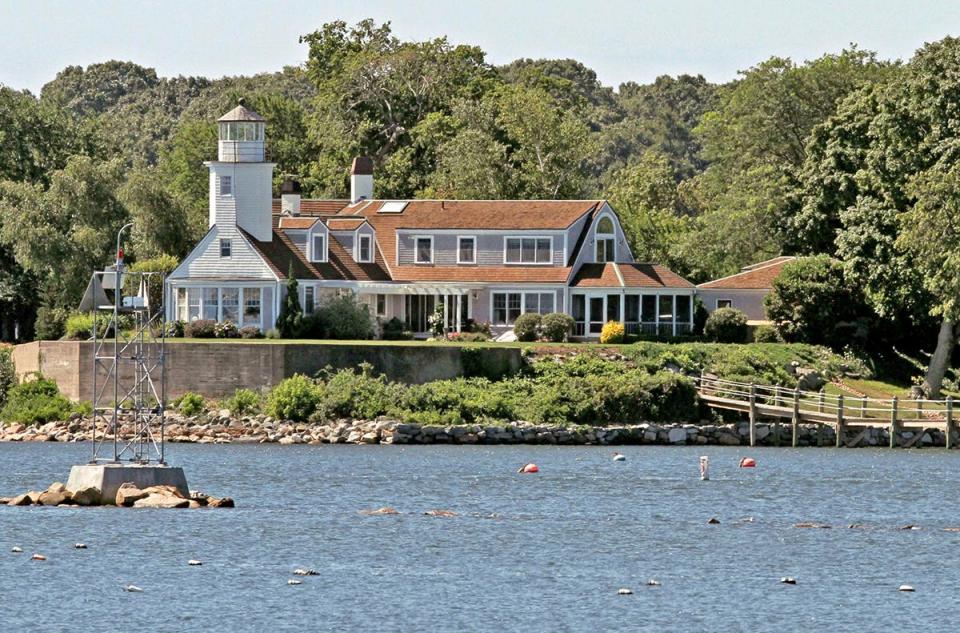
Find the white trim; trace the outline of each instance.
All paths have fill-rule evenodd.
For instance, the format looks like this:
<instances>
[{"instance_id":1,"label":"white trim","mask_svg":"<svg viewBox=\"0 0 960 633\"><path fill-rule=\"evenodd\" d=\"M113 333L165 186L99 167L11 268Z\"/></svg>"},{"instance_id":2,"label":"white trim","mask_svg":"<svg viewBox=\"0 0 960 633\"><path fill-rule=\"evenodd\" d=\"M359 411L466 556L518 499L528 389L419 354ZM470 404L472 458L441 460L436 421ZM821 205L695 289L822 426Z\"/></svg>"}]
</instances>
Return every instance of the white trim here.
<instances>
[{"instance_id":1,"label":"white trim","mask_svg":"<svg viewBox=\"0 0 960 633\"><path fill-rule=\"evenodd\" d=\"M477 235L458 235L456 239L456 250L457 264L477 264ZM461 240L471 240L473 245L473 257L472 261L464 261L460 259L461 251L460 244Z\"/></svg>"},{"instance_id":2,"label":"white trim","mask_svg":"<svg viewBox=\"0 0 960 633\"><path fill-rule=\"evenodd\" d=\"M415 235L413 238L413 263L421 265L431 265L435 263L434 242L434 235ZM419 261L419 254L418 241L422 239L428 239L430 242L430 261Z\"/></svg>"},{"instance_id":3,"label":"white trim","mask_svg":"<svg viewBox=\"0 0 960 633\"><path fill-rule=\"evenodd\" d=\"M513 325L513 323L494 323L494 295L501 294L505 295L516 294L520 294L520 314L525 314L526 299L527 295L538 295L538 308L539 306L539 295L548 294L553 297L553 308L552 312L560 312L558 305L557 291L561 288L502 288L488 291L489 299L489 324L500 327L508 327ZM508 319L509 317L509 296L507 300Z\"/></svg>"},{"instance_id":4,"label":"white trim","mask_svg":"<svg viewBox=\"0 0 960 633\"><path fill-rule=\"evenodd\" d=\"M364 233L364 235L358 232L355 236L354 249L354 254L355 260L359 263L372 263L374 260L374 235ZM361 259L361 241L365 238L369 240L368 249L368 259Z\"/></svg>"},{"instance_id":5,"label":"white trim","mask_svg":"<svg viewBox=\"0 0 960 633\"><path fill-rule=\"evenodd\" d=\"M559 237L565 233L565 229L526 229L516 228L494 229L472 228L463 227L465 228L452 229L432 228L428 229L423 228L414 229L408 228L398 228L394 231L398 234L408 235L421 234L426 230L433 234L440 235L452 235L463 234L468 230L470 235L476 235L491 236L504 235L528 237L539 236L543 237L550 236Z\"/></svg>"},{"instance_id":6,"label":"white trim","mask_svg":"<svg viewBox=\"0 0 960 633\"><path fill-rule=\"evenodd\" d=\"M715 298L715 303L714 310L719 309L722 307L718 304L722 301L730 303L728 306L722 306L725 307L734 308L733 299L731 298Z\"/></svg>"},{"instance_id":7,"label":"white trim","mask_svg":"<svg viewBox=\"0 0 960 633\"><path fill-rule=\"evenodd\" d=\"M326 231L322 232L319 231L315 232L312 231L308 233L307 239L307 243L310 256L309 259L312 263L324 263L328 261L329 241L329 232ZM323 239L323 251L320 258L316 258L315 245L315 239L319 237Z\"/></svg>"},{"instance_id":8,"label":"white trim","mask_svg":"<svg viewBox=\"0 0 960 633\"><path fill-rule=\"evenodd\" d=\"M546 235L542 234L536 235L521 235L509 234L503 236L503 264L511 266L521 265L526 266L554 266L554 258L553 235ZM522 262L523 244L524 239L535 241L534 258L536 259L537 251L536 240L545 239L549 240L550 244L549 250L550 258L548 262ZM507 261L508 243L510 239L517 239L521 240L520 251L520 261L514 262Z\"/></svg>"}]
</instances>

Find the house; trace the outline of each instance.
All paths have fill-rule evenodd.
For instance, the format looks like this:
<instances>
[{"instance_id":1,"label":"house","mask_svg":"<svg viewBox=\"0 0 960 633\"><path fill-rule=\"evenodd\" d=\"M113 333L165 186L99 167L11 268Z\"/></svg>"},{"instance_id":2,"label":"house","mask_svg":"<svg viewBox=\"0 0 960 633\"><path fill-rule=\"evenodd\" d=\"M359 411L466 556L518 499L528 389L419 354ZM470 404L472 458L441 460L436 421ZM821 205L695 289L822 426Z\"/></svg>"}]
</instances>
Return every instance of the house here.
<instances>
[{"instance_id":1,"label":"house","mask_svg":"<svg viewBox=\"0 0 960 633\"><path fill-rule=\"evenodd\" d=\"M792 256L780 256L744 267L739 273L700 284L697 288L697 293L708 312L724 307L731 307L740 310L746 314L750 325L768 324L764 303L764 299L771 289L773 281L780 273L785 265L796 258Z\"/></svg>"},{"instance_id":2,"label":"house","mask_svg":"<svg viewBox=\"0 0 960 633\"><path fill-rule=\"evenodd\" d=\"M286 291L287 274L297 278L302 309L309 314L330 294L353 292L380 322L397 317L414 333L425 334L436 307L443 305L448 331L461 331L470 321L489 322L495 334L509 331L519 314L565 312L575 318L575 337L597 337L607 320L624 321L628 332L668 336L691 331L695 286L659 264L635 262L614 209L605 200L383 200L374 198L374 162L363 156L352 161L350 200L304 200L295 181L283 182L278 200L272 197L273 164L266 160L265 119L241 104L219 119L218 160L205 163L209 170L209 231L167 279L167 319L210 319L268 330L274 326Z\"/></svg>"}]
</instances>

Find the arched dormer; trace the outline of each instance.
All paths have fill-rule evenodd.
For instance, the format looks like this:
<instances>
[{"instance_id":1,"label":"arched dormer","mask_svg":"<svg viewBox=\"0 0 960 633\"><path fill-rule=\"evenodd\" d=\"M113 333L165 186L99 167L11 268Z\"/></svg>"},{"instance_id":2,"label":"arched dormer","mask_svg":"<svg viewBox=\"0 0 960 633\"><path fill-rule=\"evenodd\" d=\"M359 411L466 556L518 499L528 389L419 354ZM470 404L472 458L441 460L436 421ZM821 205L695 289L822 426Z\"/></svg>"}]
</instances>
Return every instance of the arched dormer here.
<instances>
[{"instance_id":1,"label":"arched dormer","mask_svg":"<svg viewBox=\"0 0 960 633\"><path fill-rule=\"evenodd\" d=\"M594 261L600 263L617 261L617 242L616 227L612 217L608 214L603 214L598 219L594 227Z\"/></svg>"}]
</instances>

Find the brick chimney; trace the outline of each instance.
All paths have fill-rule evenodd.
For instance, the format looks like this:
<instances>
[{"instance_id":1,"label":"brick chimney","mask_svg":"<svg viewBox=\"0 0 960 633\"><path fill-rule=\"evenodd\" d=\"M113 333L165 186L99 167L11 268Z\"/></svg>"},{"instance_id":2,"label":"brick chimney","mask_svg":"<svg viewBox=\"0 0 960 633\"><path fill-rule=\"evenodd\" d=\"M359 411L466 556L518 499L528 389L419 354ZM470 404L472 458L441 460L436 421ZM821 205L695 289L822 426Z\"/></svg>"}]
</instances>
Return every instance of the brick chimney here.
<instances>
[{"instance_id":1,"label":"brick chimney","mask_svg":"<svg viewBox=\"0 0 960 633\"><path fill-rule=\"evenodd\" d=\"M350 195L351 201L354 203L362 199L373 199L373 162L371 158L367 157L356 157L353 161L351 169L351 191Z\"/></svg>"}]
</instances>

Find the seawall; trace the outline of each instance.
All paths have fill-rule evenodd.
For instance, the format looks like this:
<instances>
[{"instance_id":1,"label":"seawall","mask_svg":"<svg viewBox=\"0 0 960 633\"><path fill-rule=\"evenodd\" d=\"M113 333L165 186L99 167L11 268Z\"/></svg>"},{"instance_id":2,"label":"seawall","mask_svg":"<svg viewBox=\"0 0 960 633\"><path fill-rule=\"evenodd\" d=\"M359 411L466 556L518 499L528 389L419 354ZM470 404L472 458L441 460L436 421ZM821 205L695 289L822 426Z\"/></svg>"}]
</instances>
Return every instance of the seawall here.
<instances>
[{"instance_id":1,"label":"seawall","mask_svg":"<svg viewBox=\"0 0 960 633\"><path fill-rule=\"evenodd\" d=\"M508 375L519 370L523 362L519 348L484 348L450 345L427 346L420 344L371 344L236 342L193 342L175 340L166 344L166 397L168 401L189 391L199 393L209 398L221 398L232 394L238 388L260 389L268 388L297 373L312 375L326 367L337 369L354 368L368 362L376 373L384 373L390 380L411 384L483 374ZM19 378L37 371L56 381L62 393L72 400L92 400L94 343L75 341L39 341L15 346L13 358ZM107 375L106 365L97 371L97 383L101 386ZM128 364L121 376L129 380ZM104 351L112 352L111 344Z\"/></svg>"}]
</instances>

